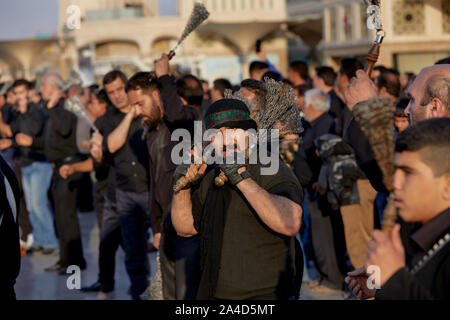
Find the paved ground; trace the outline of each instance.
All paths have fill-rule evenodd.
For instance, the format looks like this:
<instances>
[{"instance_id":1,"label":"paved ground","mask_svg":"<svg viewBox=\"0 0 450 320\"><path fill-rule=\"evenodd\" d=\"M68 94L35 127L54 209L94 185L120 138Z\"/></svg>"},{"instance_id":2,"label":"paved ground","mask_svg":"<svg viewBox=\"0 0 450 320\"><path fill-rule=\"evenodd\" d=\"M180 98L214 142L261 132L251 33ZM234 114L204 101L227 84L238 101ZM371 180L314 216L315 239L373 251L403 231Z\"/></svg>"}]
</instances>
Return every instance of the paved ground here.
<instances>
[{"instance_id":1,"label":"paved ground","mask_svg":"<svg viewBox=\"0 0 450 320\"><path fill-rule=\"evenodd\" d=\"M21 271L15 287L17 298L21 300L91 300L96 299L96 293L83 293L77 290L70 290L67 286L67 282L69 275L65 276L61 276L54 273L44 272L44 268L54 264L57 260L57 256L45 256L39 253L34 253L28 255L22 259ZM98 230L95 213L83 213L79 214L85 258L88 265L87 269L81 273L81 286L89 285L97 280L98 266ZM124 264L124 252L119 248L116 257L116 279L115 291L110 295L109 299L120 300L127 300L131 298L127 293L129 286L129 281ZM341 300L346 298L346 295L342 292L322 294L313 293L304 285L301 294L301 299L310 300L315 299L326 300L330 299L335 300ZM156 254L149 254L152 273L155 270Z\"/></svg>"}]
</instances>

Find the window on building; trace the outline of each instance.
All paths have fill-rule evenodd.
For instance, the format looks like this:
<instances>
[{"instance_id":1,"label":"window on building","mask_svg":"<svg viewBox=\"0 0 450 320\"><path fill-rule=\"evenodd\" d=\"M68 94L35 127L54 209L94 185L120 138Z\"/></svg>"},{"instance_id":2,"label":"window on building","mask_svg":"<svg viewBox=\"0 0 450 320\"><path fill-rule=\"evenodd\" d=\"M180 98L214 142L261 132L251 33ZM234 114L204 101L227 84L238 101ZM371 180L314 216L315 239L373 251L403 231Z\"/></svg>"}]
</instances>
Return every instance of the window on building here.
<instances>
[{"instance_id":1,"label":"window on building","mask_svg":"<svg viewBox=\"0 0 450 320\"><path fill-rule=\"evenodd\" d=\"M335 7L331 7L329 10L330 24L330 41L333 42L337 41L337 33L338 31L336 15L337 17L337 11Z\"/></svg>"},{"instance_id":2,"label":"window on building","mask_svg":"<svg viewBox=\"0 0 450 320\"><path fill-rule=\"evenodd\" d=\"M450 34L450 1L446 0L442 0L442 10L443 18L442 16L443 22L443 32L449 34Z\"/></svg>"},{"instance_id":3,"label":"window on building","mask_svg":"<svg viewBox=\"0 0 450 320\"><path fill-rule=\"evenodd\" d=\"M158 0L158 11L159 9L158 15L161 16L177 16L178 14L178 0Z\"/></svg>"},{"instance_id":4,"label":"window on building","mask_svg":"<svg viewBox=\"0 0 450 320\"><path fill-rule=\"evenodd\" d=\"M348 5L344 7L343 25L345 40L351 40L352 38L352 18L351 7L352 6Z\"/></svg>"},{"instance_id":5,"label":"window on building","mask_svg":"<svg viewBox=\"0 0 450 320\"><path fill-rule=\"evenodd\" d=\"M395 34L400 35L413 35L424 34L425 30L424 4L424 0L392 0L393 21L393 30Z\"/></svg>"},{"instance_id":6,"label":"window on building","mask_svg":"<svg viewBox=\"0 0 450 320\"><path fill-rule=\"evenodd\" d=\"M361 4L360 7L360 17L361 21L360 25L361 29L361 38L363 39L367 39L369 35L368 33L367 20L368 17L367 12L367 7L365 4Z\"/></svg>"}]
</instances>

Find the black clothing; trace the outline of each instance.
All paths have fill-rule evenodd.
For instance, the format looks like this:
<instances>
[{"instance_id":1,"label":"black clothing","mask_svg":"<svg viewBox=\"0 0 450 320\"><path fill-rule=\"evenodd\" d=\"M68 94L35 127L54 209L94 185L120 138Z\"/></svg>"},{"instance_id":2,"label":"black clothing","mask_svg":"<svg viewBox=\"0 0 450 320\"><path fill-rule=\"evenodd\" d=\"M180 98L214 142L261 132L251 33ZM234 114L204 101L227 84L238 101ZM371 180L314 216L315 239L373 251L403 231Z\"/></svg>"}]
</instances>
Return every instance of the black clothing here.
<instances>
[{"instance_id":1,"label":"black clothing","mask_svg":"<svg viewBox=\"0 0 450 320\"><path fill-rule=\"evenodd\" d=\"M450 300L450 207L426 223L410 236L411 241L416 253L412 260L407 264L407 268L403 268L397 271L384 285L381 289L377 291L375 298L379 300L428 300L432 299L445 300ZM418 263L427 254L431 257L422 264ZM429 249L432 249L435 253L430 255ZM436 246L440 245L440 249L436 251Z\"/></svg>"},{"instance_id":2,"label":"black clothing","mask_svg":"<svg viewBox=\"0 0 450 320\"><path fill-rule=\"evenodd\" d=\"M14 285L20 270L20 255L19 232L18 220L17 216L19 212L19 202L20 192L18 182L13 172L0 155L0 255L3 259L0 263L0 300L15 300ZM12 190L16 204L16 208L11 208L12 204L8 201L5 177ZM16 218L13 213L14 209L16 213Z\"/></svg>"},{"instance_id":3,"label":"black clothing","mask_svg":"<svg viewBox=\"0 0 450 320\"><path fill-rule=\"evenodd\" d=\"M178 141L171 141L171 135L174 130L182 128L188 130L193 138L194 120L201 120L200 109L184 104L176 93L177 89L173 77L163 76L159 80L164 116L162 121L157 129L150 130L147 135L147 143L149 154L151 204L150 213L153 232L157 233L162 232L160 243L161 272L163 280L163 294L165 299L194 299L197 291L198 277L194 274L198 272L198 242L178 237L171 223L170 216L170 207L173 194L173 176L176 166L171 160L171 151ZM176 256L177 252L182 251L182 255Z\"/></svg>"},{"instance_id":4,"label":"black clothing","mask_svg":"<svg viewBox=\"0 0 450 320\"><path fill-rule=\"evenodd\" d=\"M197 299L246 299L266 294L275 293L279 299L286 299L294 294L295 263L294 258L294 238L282 235L275 232L262 222L257 214L237 188L228 183L221 188L215 186L214 179L219 171L213 169L204 177L198 190L192 196L192 211L194 219L194 225L200 236L200 264L202 274ZM270 193L285 197L298 204L302 202L302 190L297 180L288 167L280 159L280 168L276 175L265 176L260 174L261 165L248 165L247 170L258 185Z\"/></svg>"},{"instance_id":5,"label":"black clothing","mask_svg":"<svg viewBox=\"0 0 450 320\"><path fill-rule=\"evenodd\" d=\"M44 143L45 147L45 154L48 161L53 163L58 167L65 161L71 161L70 158L78 156L79 153L76 142L76 137L77 117L72 113L64 108L64 99L60 99L57 105L50 109L46 109L49 117L45 134L45 139Z\"/></svg>"},{"instance_id":6,"label":"black clothing","mask_svg":"<svg viewBox=\"0 0 450 320\"><path fill-rule=\"evenodd\" d=\"M200 111L196 108L188 105L183 105L176 93L176 86L167 76L160 78L160 90L164 111L164 116L158 128L154 130L150 130L147 135L147 145L149 153L150 183L150 188L152 196L151 211L152 226L155 233L161 232L163 222L169 212L173 193L173 174L176 168L176 164L171 161L171 154L173 147L179 143L178 141L171 141L171 135L174 130L179 129L185 129L189 131L192 138L194 133L194 120L201 121Z\"/></svg>"},{"instance_id":7,"label":"black clothing","mask_svg":"<svg viewBox=\"0 0 450 320\"><path fill-rule=\"evenodd\" d=\"M113 202L115 202L116 186L116 175L115 170L113 166L113 155L109 152L105 138L105 134L114 130L115 129L111 124L114 120L112 115L115 108L114 106L108 106L107 112L102 116L95 121L95 125L103 136L103 159L101 164L97 163L94 159L94 168L97 181L105 181L107 184L107 188L105 196Z\"/></svg>"},{"instance_id":8,"label":"black clothing","mask_svg":"<svg viewBox=\"0 0 450 320\"><path fill-rule=\"evenodd\" d=\"M45 126L45 116L41 108L37 105L30 103L26 112L22 114L16 112L16 115L10 124L12 132L14 136L18 133L22 133L30 136L34 138L38 138L43 135ZM22 167L27 166L36 161L46 161L45 155L42 149L37 149L30 147L25 147L17 145L14 140L13 147L18 148Z\"/></svg>"},{"instance_id":9,"label":"black clothing","mask_svg":"<svg viewBox=\"0 0 450 320\"><path fill-rule=\"evenodd\" d=\"M348 143L354 150L355 154L355 158L360 168L364 173L369 180L373 188L377 191L383 193L388 194L388 191L385 187L383 183L383 176L381 171L376 160L372 149L367 139L354 119L352 119L344 136L344 141Z\"/></svg>"},{"instance_id":10,"label":"black clothing","mask_svg":"<svg viewBox=\"0 0 450 320\"><path fill-rule=\"evenodd\" d=\"M81 173L76 173L70 176L66 179L62 178L59 173L59 167L56 167L53 172L52 183L52 192L54 200L55 222L59 240L60 254L60 265L67 267L71 265L77 265L83 270L86 266L86 262L83 255L83 250L78 216L76 208L77 200L77 191L79 187L82 175ZM76 159L74 162L78 162Z\"/></svg>"},{"instance_id":11,"label":"black clothing","mask_svg":"<svg viewBox=\"0 0 450 320\"><path fill-rule=\"evenodd\" d=\"M117 151L112 156L112 160L116 176L116 187L122 191L140 193L149 191L149 157L146 142L143 136L144 129L142 128L140 119L136 118L132 122L129 128L125 144ZM116 108L112 108L103 116L108 119L105 123L103 139L106 146L108 135L116 129L127 114L121 112Z\"/></svg>"},{"instance_id":12,"label":"black clothing","mask_svg":"<svg viewBox=\"0 0 450 320\"><path fill-rule=\"evenodd\" d=\"M330 99L330 106L329 113L333 118L334 119L339 118L346 107L346 105L340 98L333 89L327 93Z\"/></svg>"},{"instance_id":13,"label":"black clothing","mask_svg":"<svg viewBox=\"0 0 450 320\"><path fill-rule=\"evenodd\" d=\"M315 139L319 138L321 135L329 133L334 133L334 121L328 113L325 113L310 123L311 127L305 131L303 140L300 144L299 149L295 157L293 167L296 175L303 188L311 188L313 183L317 182L322 164L321 159L316 154L316 148L314 143Z\"/></svg>"},{"instance_id":14,"label":"black clothing","mask_svg":"<svg viewBox=\"0 0 450 320\"><path fill-rule=\"evenodd\" d=\"M343 106L345 106L341 113L338 117L336 121L336 134L339 136L344 137L350 123L353 118L353 115L349 108L345 105Z\"/></svg>"},{"instance_id":15,"label":"black clothing","mask_svg":"<svg viewBox=\"0 0 450 320\"><path fill-rule=\"evenodd\" d=\"M7 124L10 124L14 116L13 107L9 103L5 103L1 109L2 119L3 122Z\"/></svg>"}]
</instances>

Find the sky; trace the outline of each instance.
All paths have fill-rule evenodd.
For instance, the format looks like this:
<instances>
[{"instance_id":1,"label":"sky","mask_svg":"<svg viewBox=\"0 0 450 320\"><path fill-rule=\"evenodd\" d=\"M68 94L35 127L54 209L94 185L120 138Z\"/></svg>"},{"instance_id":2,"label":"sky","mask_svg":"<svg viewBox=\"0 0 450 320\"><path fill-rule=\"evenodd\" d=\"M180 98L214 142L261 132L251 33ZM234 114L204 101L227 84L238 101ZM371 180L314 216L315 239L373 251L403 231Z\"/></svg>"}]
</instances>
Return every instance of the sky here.
<instances>
[{"instance_id":1,"label":"sky","mask_svg":"<svg viewBox=\"0 0 450 320\"><path fill-rule=\"evenodd\" d=\"M57 33L58 21L58 0L0 0L0 41L15 40L33 38L37 35L45 33L51 35Z\"/></svg>"},{"instance_id":2,"label":"sky","mask_svg":"<svg viewBox=\"0 0 450 320\"><path fill-rule=\"evenodd\" d=\"M58 0L0 0L0 41L16 40L34 38L38 35L46 34L51 36L57 34L58 22ZM166 16L176 14L176 4L177 0L159 0L160 15Z\"/></svg>"}]
</instances>

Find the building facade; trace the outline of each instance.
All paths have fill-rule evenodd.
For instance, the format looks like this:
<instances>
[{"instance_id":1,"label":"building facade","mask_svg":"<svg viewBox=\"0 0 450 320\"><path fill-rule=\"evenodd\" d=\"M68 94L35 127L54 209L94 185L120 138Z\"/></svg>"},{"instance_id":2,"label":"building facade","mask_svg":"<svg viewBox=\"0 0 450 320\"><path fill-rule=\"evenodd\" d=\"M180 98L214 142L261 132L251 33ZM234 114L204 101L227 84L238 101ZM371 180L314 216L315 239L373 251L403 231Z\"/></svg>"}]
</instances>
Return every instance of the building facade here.
<instances>
[{"instance_id":1,"label":"building facade","mask_svg":"<svg viewBox=\"0 0 450 320\"><path fill-rule=\"evenodd\" d=\"M151 70L153 60L174 47L184 28L193 8L195 0L175 0L176 11L162 15L158 7L161 2L156 0L104 0L100 1L82 0L74 1L60 0L60 30L67 30L59 37L68 39L71 43L71 54L67 53L67 58L72 60L73 67L79 62L80 71L94 70L90 80L96 80L111 69L120 66L129 74L138 70ZM264 38L269 57L276 66L283 70L287 69L287 40L276 32L286 20L286 8L284 0L202 0L211 14L209 19L195 32L183 42L173 60L173 64L181 66L181 71L189 71L200 77L211 81L220 77L228 78L232 83L237 83L248 75L247 71L249 62L257 57L252 56L256 39ZM73 2L80 8L80 29L68 30L65 26L70 16L66 11Z\"/></svg>"},{"instance_id":2,"label":"building facade","mask_svg":"<svg viewBox=\"0 0 450 320\"><path fill-rule=\"evenodd\" d=\"M418 72L424 67L432 64L439 59L450 56L450 0L386 0L381 2L381 19L386 36L383 43L378 63L390 67L395 67L401 72ZM357 56L364 59L375 37L375 31L367 29L367 4L362 0L287 0L287 6L290 29L306 40L311 51L309 55L315 58L316 62L337 67L343 56ZM314 25L315 33L303 30L310 25ZM317 33L321 34L320 39Z\"/></svg>"}]
</instances>

